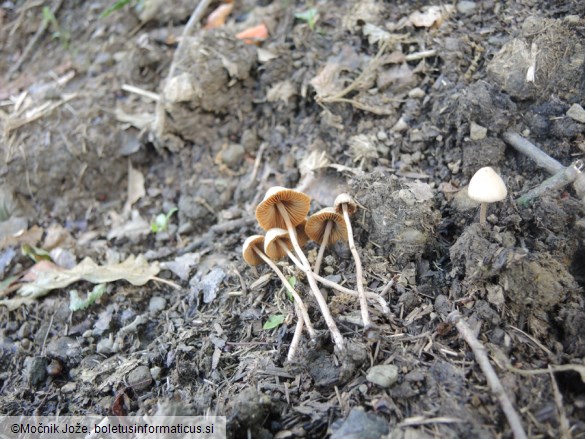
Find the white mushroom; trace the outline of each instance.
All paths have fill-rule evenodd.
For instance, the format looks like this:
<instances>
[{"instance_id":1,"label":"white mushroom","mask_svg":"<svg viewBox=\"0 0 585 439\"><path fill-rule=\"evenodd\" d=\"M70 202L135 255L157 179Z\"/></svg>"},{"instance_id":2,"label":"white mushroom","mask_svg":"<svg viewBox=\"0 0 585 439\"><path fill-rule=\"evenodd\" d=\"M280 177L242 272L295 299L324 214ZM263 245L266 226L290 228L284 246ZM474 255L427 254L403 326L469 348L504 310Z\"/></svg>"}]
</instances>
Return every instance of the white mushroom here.
<instances>
[{"instance_id":1,"label":"white mushroom","mask_svg":"<svg viewBox=\"0 0 585 439\"><path fill-rule=\"evenodd\" d=\"M476 172L469 182L468 190L468 194L471 199L480 202L480 224L486 223L487 211L487 204L500 201L506 198L507 194L507 189L505 184L501 177L490 167L483 167Z\"/></svg>"}]
</instances>

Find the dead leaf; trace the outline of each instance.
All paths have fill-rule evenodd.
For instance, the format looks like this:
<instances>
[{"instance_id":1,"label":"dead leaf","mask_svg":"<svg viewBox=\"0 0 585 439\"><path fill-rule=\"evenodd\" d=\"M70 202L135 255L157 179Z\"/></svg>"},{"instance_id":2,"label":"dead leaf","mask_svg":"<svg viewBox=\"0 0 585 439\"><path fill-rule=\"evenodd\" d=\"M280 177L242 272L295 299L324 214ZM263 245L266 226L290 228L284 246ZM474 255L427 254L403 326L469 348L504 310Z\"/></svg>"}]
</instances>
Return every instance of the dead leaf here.
<instances>
[{"instance_id":1,"label":"dead leaf","mask_svg":"<svg viewBox=\"0 0 585 439\"><path fill-rule=\"evenodd\" d=\"M261 63L265 63L269 61L278 57L279 56L265 49L259 48L257 50L258 61Z\"/></svg>"},{"instance_id":2,"label":"dead leaf","mask_svg":"<svg viewBox=\"0 0 585 439\"><path fill-rule=\"evenodd\" d=\"M296 90L294 86L290 80L285 80L275 84L268 90L267 95L267 102L274 102L280 100L287 104L290 98L296 94Z\"/></svg>"},{"instance_id":3,"label":"dead leaf","mask_svg":"<svg viewBox=\"0 0 585 439\"><path fill-rule=\"evenodd\" d=\"M224 25L228 16L230 15L234 7L233 3L219 5L215 10L211 12L206 21L206 24L204 25L204 29L212 29L220 27Z\"/></svg>"},{"instance_id":4,"label":"dead leaf","mask_svg":"<svg viewBox=\"0 0 585 439\"><path fill-rule=\"evenodd\" d=\"M132 205L145 195L146 193L144 185L144 178L143 174L139 171L133 168L129 159L128 164L128 179L127 200L125 205L123 211L126 214L130 212Z\"/></svg>"},{"instance_id":5,"label":"dead leaf","mask_svg":"<svg viewBox=\"0 0 585 439\"><path fill-rule=\"evenodd\" d=\"M235 35L237 39L241 39L244 43L249 44L258 44L268 38L268 30L265 24L261 24L247 29Z\"/></svg>"},{"instance_id":6,"label":"dead leaf","mask_svg":"<svg viewBox=\"0 0 585 439\"><path fill-rule=\"evenodd\" d=\"M131 218L128 222L121 223L121 217L114 212L110 212L114 225L108 233L107 238L109 240L126 237L132 239L140 236L149 234L151 231L151 227L149 223L141 217L137 210L133 210L131 213Z\"/></svg>"},{"instance_id":7,"label":"dead leaf","mask_svg":"<svg viewBox=\"0 0 585 439\"><path fill-rule=\"evenodd\" d=\"M0 250L9 247L23 245L27 244L33 246L37 245L41 238L43 233L43 229L37 226L34 226L29 229L25 231L21 231L11 236L4 236L0 241Z\"/></svg>"},{"instance_id":8,"label":"dead leaf","mask_svg":"<svg viewBox=\"0 0 585 439\"><path fill-rule=\"evenodd\" d=\"M160 280L156 276L160 270L158 262L148 263L143 256L129 256L124 262L99 266L91 258L87 258L70 270L60 268L50 261L40 261L28 270L21 280L22 284L18 291L19 295L27 299L34 299L44 296L52 290L66 287L77 281L84 280L96 284L112 282L119 280L125 280L136 286L141 286L151 280ZM12 309L14 305L18 306L23 300L17 299L0 301L0 304Z\"/></svg>"},{"instance_id":9,"label":"dead leaf","mask_svg":"<svg viewBox=\"0 0 585 439\"><path fill-rule=\"evenodd\" d=\"M59 224L53 223L47 229L45 238L43 242L42 248L49 251L57 247L68 248L72 248L75 244L75 242L69 231Z\"/></svg>"},{"instance_id":10,"label":"dead leaf","mask_svg":"<svg viewBox=\"0 0 585 439\"><path fill-rule=\"evenodd\" d=\"M454 10L454 7L450 5L444 6L429 6L422 11L414 11L409 17L410 21L415 27L436 28L440 27L444 21L449 17Z\"/></svg>"},{"instance_id":11,"label":"dead leaf","mask_svg":"<svg viewBox=\"0 0 585 439\"><path fill-rule=\"evenodd\" d=\"M339 76L342 69L338 63L328 61L324 68L309 82L314 88L319 98L322 98L333 95L342 89L342 84L339 83Z\"/></svg>"}]
</instances>

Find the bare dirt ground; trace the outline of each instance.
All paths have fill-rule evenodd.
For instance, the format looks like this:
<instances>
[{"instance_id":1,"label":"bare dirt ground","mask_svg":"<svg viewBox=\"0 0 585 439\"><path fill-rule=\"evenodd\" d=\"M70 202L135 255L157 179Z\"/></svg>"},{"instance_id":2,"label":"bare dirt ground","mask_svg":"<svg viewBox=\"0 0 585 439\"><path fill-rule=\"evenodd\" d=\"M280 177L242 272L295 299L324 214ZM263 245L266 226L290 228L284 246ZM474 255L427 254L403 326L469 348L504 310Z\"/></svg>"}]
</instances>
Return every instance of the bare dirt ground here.
<instances>
[{"instance_id":1,"label":"bare dirt ground","mask_svg":"<svg viewBox=\"0 0 585 439\"><path fill-rule=\"evenodd\" d=\"M585 192L567 182L523 203L517 200L551 175L504 139L517 132L566 167L585 154L585 5L579 1L464 1L448 4L407 1L235 1L226 22L202 28L220 2L212 2L187 34L183 32L197 2L134 1L105 17L100 14L115 1L25 1L0 3L0 111L1 137L0 192L0 414L214 414L227 416L230 437L428 438L512 437L511 428L478 363L448 316L457 309L482 343L529 437L582 437L585 433L585 307ZM336 351L304 273L282 260L278 264L306 302L319 337L312 341L304 334L294 361L286 361L296 322L295 309L278 278L266 266L250 267L241 258L245 238L261 232L253 213L270 186L297 188L312 196L311 213L332 204L337 194L348 191L360 205L352 223L367 290L386 299L388 311L375 301L368 307L377 331L363 332L358 298L327 290L329 306L350 353ZM476 170L489 165L503 177L509 192L505 200L489 205L487 224L479 224L479 205L467 197L467 184ZM355 290L356 268L346 243L336 243L326 251L321 274ZM74 290L83 299L96 283L106 286L94 303L72 312ZM250 44L235 35L263 23L269 34ZM150 223L173 208L178 208L155 232ZM312 264L318 248L313 242L305 248ZM281 317L275 328L264 329L265 322Z\"/></svg>"}]
</instances>

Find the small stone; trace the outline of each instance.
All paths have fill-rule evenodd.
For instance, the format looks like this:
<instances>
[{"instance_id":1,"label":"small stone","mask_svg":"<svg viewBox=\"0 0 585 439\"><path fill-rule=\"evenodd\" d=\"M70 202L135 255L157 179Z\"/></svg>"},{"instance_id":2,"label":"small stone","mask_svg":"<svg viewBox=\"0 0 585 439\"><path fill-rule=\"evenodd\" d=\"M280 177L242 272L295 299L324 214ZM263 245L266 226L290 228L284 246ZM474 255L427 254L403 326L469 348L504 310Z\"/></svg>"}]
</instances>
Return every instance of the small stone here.
<instances>
[{"instance_id":1,"label":"small stone","mask_svg":"<svg viewBox=\"0 0 585 439\"><path fill-rule=\"evenodd\" d=\"M44 357L27 357L24 362L24 369L25 379L30 385L34 386L38 385L44 381L46 376L47 359Z\"/></svg>"},{"instance_id":2,"label":"small stone","mask_svg":"<svg viewBox=\"0 0 585 439\"><path fill-rule=\"evenodd\" d=\"M409 91L408 95L410 98L414 98L417 99L422 98L426 95L425 91L421 88L420 87L416 87Z\"/></svg>"},{"instance_id":3,"label":"small stone","mask_svg":"<svg viewBox=\"0 0 585 439\"><path fill-rule=\"evenodd\" d=\"M157 366L155 366L150 369L150 373L152 377L154 380L158 380L160 377L161 372L161 368Z\"/></svg>"},{"instance_id":4,"label":"small stone","mask_svg":"<svg viewBox=\"0 0 585 439\"><path fill-rule=\"evenodd\" d=\"M363 407L354 407L351 411L346 419L332 426L333 433L330 435L331 439L346 439L359 437L361 439L374 439L384 437L388 434L389 428L387 421L380 415L370 412L366 412Z\"/></svg>"},{"instance_id":5,"label":"small stone","mask_svg":"<svg viewBox=\"0 0 585 439\"><path fill-rule=\"evenodd\" d=\"M379 365L371 367L368 372L366 378L369 381L383 388L387 388L393 385L398 379L398 368L393 365Z\"/></svg>"},{"instance_id":6,"label":"small stone","mask_svg":"<svg viewBox=\"0 0 585 439\"><path fill-rule=\"evenodd\" d=\"M227 166L232 169L238 169L242 162L245 152L244 146L234 143L228 145L221 153L221 159L223 163Z\"/></svg>"},{"instance_id":7,"label":"small stone","mask_svg":"<svg viewBox=\"0 0 585 439\"><path fill-rule=\"evenodd\" d=\"M152 381L152 376L150 371L147 366L138 366L129 373L127 379L128 385L134 389L132 390L138 391L145 390L151 385Z\"/></svg>"},{"instance_id":8,"label":"small stone","mask_svg":"<svg viewBox=\"0 0 585 439\"><path fill-rule=\"evenodd\" d=\"M476 6L476 2L470 1L461 1L457 4L457 8L458 12L464 15L468 15L472 13L475 9L477 5Z\"/></svg>"},{"instance_id":9,"label":"small stone","mask_svg":"<svg viewBox=\"0 0 585 439\"><path fill-rule=\"evenodd\" d=\"M378 140L383 141L387 139L388 137L386 132L382 130L380 132L379 130L377 134L376 135Z\"/></svg>"},{"instance_id":10,"label":"small stone","mask_svg":"<svg viewBox=\"0 0 585 439\"><path fill-rule=\"evenodd\" d=\"M75 382L70 382L61 387L61 392L66 394L71 393L72 393L76 390L76 386L77 387Z\"/></svg>"},{"instance_id":11,"label":"small stone","mask_svg":"<svg viewBox=\"0 0 585 439\"><path fill-rule=\"evenodd\" d=\"M113 352L113 340L108 337L107 337L100 339L100 340L97 344L96 348L96 352L99 354L109 354Z\"/></svg>"},{"instance_id":12,"label":"small stone","mask_svg":"<svg viewBox=\"0 0 585 439\"><path fill-rule=\"evenodd\" d=\"M487 128L484 127L474 122L471 122L470 127L470 138L473 140L481 140L487 137Z\"/></svg>"},{"instance_id":13,"label":"small stone","mask_svg":"<svg viewBox=\"0 0 585 439\"><path fill-rule=\"evenodd\" d=\"M166 301L167 300L162 297L158 296L154 296L150 298L149 307L149 311L153 313L157 313L165 309L166 305Z\"/></svg>"},{"instance_id":14,"label":"small stone","mask_svg":"<svg viewBox=\"0 0 585 439\"><path fill-rule=\"evenodd\" d=\"M63 371L63 366L61 362L57 359L53 359L46 367L46 371L49 376L56 377L60 375Z\"/></svg>"},{"instance_id":15,"label":"small stone","mask_svg":"<svg viewBox=\"0 0 585 439\"><path fill-rule=\"evenodd\" d=\"M576 121L581 123L585 123L585 110L581 105L574 103L569 109L566 114L569 117Z\"/></svg>"},{"instance_id":16,"label":"small stone","mask_svg":"<svg viewBox=\"0 0 585 439\"><path fill-rule=\"evenodd\" d=\"M81 357L81 347L79 342L70 337L60 337L60 338L52 340L47 346L46 352L48 357L57 358L65 362L78 362Z\"/></svg>"}]
</instances>

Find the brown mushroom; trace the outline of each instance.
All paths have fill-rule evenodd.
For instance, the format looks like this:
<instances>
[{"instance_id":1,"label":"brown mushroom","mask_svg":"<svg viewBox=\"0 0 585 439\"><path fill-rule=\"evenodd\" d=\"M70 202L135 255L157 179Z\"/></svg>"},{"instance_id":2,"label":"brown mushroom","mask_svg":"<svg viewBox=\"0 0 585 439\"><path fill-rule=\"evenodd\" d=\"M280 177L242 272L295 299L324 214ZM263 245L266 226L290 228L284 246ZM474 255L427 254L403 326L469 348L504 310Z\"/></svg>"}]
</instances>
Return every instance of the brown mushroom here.
<instances>
[{"instance_id":1,"label":"brown mushroom","mask_svg":"<svg viewBox=\"0 0 585 439\"><path fill-rule=\"evenodd\" d=\"M267 231L264 244L264 250L265 254L273 259L280 259L287 255L295 264L299 268L304 271L307 276L312 292L316 299L334 341L336 345L339 349L343 349L343 338L334 321L326 302L313 277L311 269L302 264L291 252L292 242L289 234L286 230L278 228L274 228Z\"/></svg>"},{"instance_id":2,"label":"brown mushroom","mask_svg":"<svg viewBox=\"0 0 585 439\"><path fill-rule=\"evenodd\" d=\"M305 227L305 231L309 238L320 244L319 250L313 271L317 275L319 272L326 246L330 245L340 240L347 240L347 228L343 216L336 212L335 208L327 207L311 215L307 221Z\"/></svg>"},{"instance_id":3,"label":"brown mushroom","mask_svg":"<svg viewBox=\"0 0 585 439\"><path fill-rule=\"evenodd\" d=\"M357 211L357 205L351 196L346 193L344 193L337 196L334 204L337 212L343 215L347 229L348 241L349 247L355 262L356 270L356 281L363 323L366 329L370 328L372 325L367 307L367 301L365 291L363 284L363 276L361 260L355 246L350 218L349 216Z\"/></svg>"},{"instance_id":4,"label":"brown mushroom","mask_svg":"<svg viewBox=\"0 0 585 439\"><path fill-rule=\"evenodd\" d=\"M294 299L303 320L312 339L316 339L316 332L310 320L306 307L301 298L296 291L288 281L284 275L274 262L263 252L265 237L261 235L253 235L246 239L243 245L242 253L244 261L251 265L258 265L266 263L274 270L286 289L290 292Z\"/></svg>"},{"instance_id":5,"label":"brown mushroom","mask_svg":"<svg viewBox=\"0 0 585 439\"><path fill-rule=\"evenodd\" d=\"M337 348L341 353L345 350L343 338L332 318L325 300L313 276L309 262L299 244L295 227L305 219L310 207L310 197L301 192L280 187L275 187L268 190L266 196L256 209L256 217L261 227L267 230L274 228L286 228L293 247L301 263L301 267L305 272L311 289L323 314Z\"/></svg>"}]
</instances>

